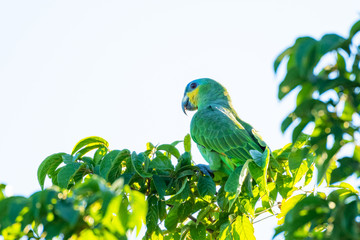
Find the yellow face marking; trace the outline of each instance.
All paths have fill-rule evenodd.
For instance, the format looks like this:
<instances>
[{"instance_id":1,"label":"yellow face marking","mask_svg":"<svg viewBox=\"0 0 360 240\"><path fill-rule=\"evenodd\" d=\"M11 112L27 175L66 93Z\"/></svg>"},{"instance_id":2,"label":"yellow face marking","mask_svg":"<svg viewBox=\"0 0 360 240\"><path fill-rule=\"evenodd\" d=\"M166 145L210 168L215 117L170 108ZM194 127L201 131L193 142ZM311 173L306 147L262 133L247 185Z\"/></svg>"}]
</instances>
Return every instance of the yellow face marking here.
<instances>
[{"instance_id":1,"label":"yellow face marking","mask_svg":"<svg viewBox=\"0 0 360 240\"><path fill-rule=\"evenodd\" d=\"M194 89L193 91L189 92L187 92L187 96L189 97L189 100L192 105L197 106L198 104L198 94L199 88Z\"/></svg>"}]
</instances>

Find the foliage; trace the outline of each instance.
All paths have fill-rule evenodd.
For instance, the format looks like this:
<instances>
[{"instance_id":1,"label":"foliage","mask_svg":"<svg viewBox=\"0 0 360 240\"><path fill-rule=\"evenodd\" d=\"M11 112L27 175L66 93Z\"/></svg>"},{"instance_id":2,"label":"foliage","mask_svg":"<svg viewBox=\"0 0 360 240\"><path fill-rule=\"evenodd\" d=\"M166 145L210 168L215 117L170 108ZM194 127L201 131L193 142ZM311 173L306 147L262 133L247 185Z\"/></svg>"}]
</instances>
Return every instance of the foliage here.
<instances>
[{"instance_id":1,"label":"foliage","mask_svg":"<svg viewBox=\"0 0 360 240\"><path fill-rule=\"evenodd\" d=\"M353 25L347 38L334 34L326 34L319 41L309 37L302 37L297 39L294 45L285 50L276 60L274 64L275 72L281 72L279 66L282 61L286 66L286 74L279 86L278 98L281 100L292 91L298 88L296 103L296 108L286 117L281 126L282 131L288 130L290 125L295 125L292 132L292 142L296 143L302 131L308 126L311 132L309 142L310 150L314 152L317 171L317 185L325 179L328 185L345 180L352 175L360 176L360 148L359 144L360 108L360 51L359 42L360 20ZM293 197L297 201L287 200L289 210L286 214L284 224L277 229L277 233L284 232L287 239L306 239L310 237L314 239L360 239L359 219L360 215L359 208L360 204L358 192L350 185L343 182L336 187L340 188L327 195L313 192L304 195L301 199L297 196ZM354 148L352 152L348 151L349 148Z\"/></svg>"},{"instance_id":2,"label":"foliage","mask_svg":"<svg viewBox=\"0 0 360 240\"><path fill-rule=\"evenodd\" d=\"M89 236L120 238L125 236L127 230L139 229L143 220L146 224L147 231L144 239L245 239L254 239L253 220L267 211L272 213L279 193L286 199L296 189L295 184L301 180L311 169L313 162L309 160L306 165L296 165L301 157L309 156L313 160L313 155L308 148L306 134L295 145L289 144L283 149L275 151L270 155L268 150L263 153L254 153L254 159L249 159L244 165L240 166L229 176L216 171L213 178L207 171L202 172L200 167L193 164L190 151L191 147L189 134L183 140L157 146L148 143L145 151L140 153L132 152L126 149L120 150L109 150L107 141L98 137L89 137L76 144L71 154L57 153L46 158L38 168L38 178L40 186L44 189L44 183L47 175L51 180L54 187L36 193L29 198L19 197L6 198L0 202L4 209L15 209L2 212L4 221L0 223L1 234L15 238L25 235L50 238L54 236L71 237L75 239L84 239ZM182 141L185 150L181 155L178 144ZM147 211L143 200L146 195ZM91 150L96 152L89 158Z\"/></svg>"},{"instance_id":3,"label":"foliage","mask_svg":"<svg viewBox=\"0 0 360 240\"><path fill-rule=\"evenodd\" d=\"M6 239L18 239L24 236L31 238L40 239L42 238L51 239L56 236L61 236L65 239L69 239L72 235L74 239L92 239L96 238L113 239L126 239L126 234L127 230L136 228L141 229L142 221L146 215L146 203L143 195L136 191L132 191L128 186L123 187L121 179L110 186L102 179L96 176L92 176L85 179L83 183L75 186L70 193L65 189L61 189L54 187L41 191L35 193L28 198L16 196L3 199L0 203L0 219L1 235Z\"/></svg>"}]
</instances>

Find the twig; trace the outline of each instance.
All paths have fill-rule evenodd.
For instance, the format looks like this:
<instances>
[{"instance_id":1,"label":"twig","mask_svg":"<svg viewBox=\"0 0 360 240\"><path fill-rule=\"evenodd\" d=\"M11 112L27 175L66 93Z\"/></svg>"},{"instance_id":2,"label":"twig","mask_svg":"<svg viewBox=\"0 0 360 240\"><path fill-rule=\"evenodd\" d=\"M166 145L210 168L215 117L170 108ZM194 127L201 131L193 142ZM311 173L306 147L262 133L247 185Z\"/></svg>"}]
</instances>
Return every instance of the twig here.
<instances>
[{"instance_id":1,"label":"twig","mask_svg":"<svg viewBox=\"0 0 360 240\"><path fill-rule=\"evenodd\" d=\"M212 234L214 231L215 230L210 229L206 229L206 231Z\"/></svg>"},{"instance_id":2,"label":"twig","mask_svg":"<svg viewBox=\"0 0 360 240\"><path fill-rule=\"evenodd\" d=\"M196 223L197 221L197 219L191 215L190 215L187 217Z\"/></svg>"},{"instance_id":3,"label":"twig","mask_svg":"<svg viewBox=\"0 0 360 240\"><path fill-rule=\"evenodd\" d=\"M276 215L270 215L259 220L253 222L253 224L257 223L271 217L277 216L279 214L274 214Z\"/></svg>"},{"instance_id":4,"label":"twig","mask_svg":"<svg viewBox=\"0 0 360 240\"><path fill-rule=\"evenodd\" d=\"M265 209L262 211L255 214L255 216L259 216L261 214L266 212L274 207L276 207L282 204L280 203L282 202L279 202L275 204L269 208Z\"/></svg>"}]
</instances>

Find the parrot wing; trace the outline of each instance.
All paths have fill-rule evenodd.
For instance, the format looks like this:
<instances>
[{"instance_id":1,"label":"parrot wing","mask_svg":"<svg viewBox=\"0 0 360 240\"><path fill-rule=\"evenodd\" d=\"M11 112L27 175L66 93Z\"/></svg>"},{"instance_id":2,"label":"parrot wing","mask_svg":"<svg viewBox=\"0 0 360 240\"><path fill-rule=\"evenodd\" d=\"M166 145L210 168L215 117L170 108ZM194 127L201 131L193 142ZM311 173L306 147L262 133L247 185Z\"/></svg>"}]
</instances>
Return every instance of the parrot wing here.
<instances>
[{"instance_id":1,"label":"parrot wing","mask_svg":"<svg viewBox=\"0 0 360 240\"><path fill-rule=\"evenodd\" d=\"M249 151L253 149L262 152L264 148L263 144L266 145L261 139L261 138L250 125L238 119L239 118L229 110L219 105L210 105L210 106L197 112L193 117L191 124L191 136L196 143L209 150L214 151L231 159L236 164L243 164L248 159L252 158Z\"/></svg>"}]
</instances>

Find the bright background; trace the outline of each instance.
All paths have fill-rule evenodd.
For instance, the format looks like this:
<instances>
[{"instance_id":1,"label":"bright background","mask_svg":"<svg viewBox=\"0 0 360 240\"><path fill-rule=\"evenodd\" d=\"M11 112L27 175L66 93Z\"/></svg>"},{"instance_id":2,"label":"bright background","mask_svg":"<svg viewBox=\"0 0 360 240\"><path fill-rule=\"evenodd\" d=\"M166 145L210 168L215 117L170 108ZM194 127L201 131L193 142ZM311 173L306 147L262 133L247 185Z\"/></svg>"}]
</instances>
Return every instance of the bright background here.
<instances>
[{"instance_id":1,"label":"bright background","mask_svg":"<svg viewBox=\"0 0 360 240\"><path fill-rule=\"evenodd\" d=\"M274 58L299 36L308 35L318 38L325 33L334 32L347 37L350 26L359 19L360 5L358 0L348 1L311 0L299 1L232 1L226 0L210 1L172 1L168 0L134 1L14 1L0 1L0 182L9 185L8 192L27 196L40 189L36 175L38 166L45 157L56 152L70 152L77 141L88 136L100 136L109 141L111 149L144 150L146 142L167 143L181 139L189 132L190 117L185 116L181 109L181 101L186 84L195 78L210 77L220 82L228 89L238 114L257 129L272 149L280 148L291 140L289 134L282 135L279 129L283 118L294 106L294 95L290 96L280 104L276 98L278 85L272 69ZM277 218L270 218L255 225L255 233L258 239L271 239ZM200 163L204 162L194 147L194 161Z\"/></svg>"}]
</instances>

